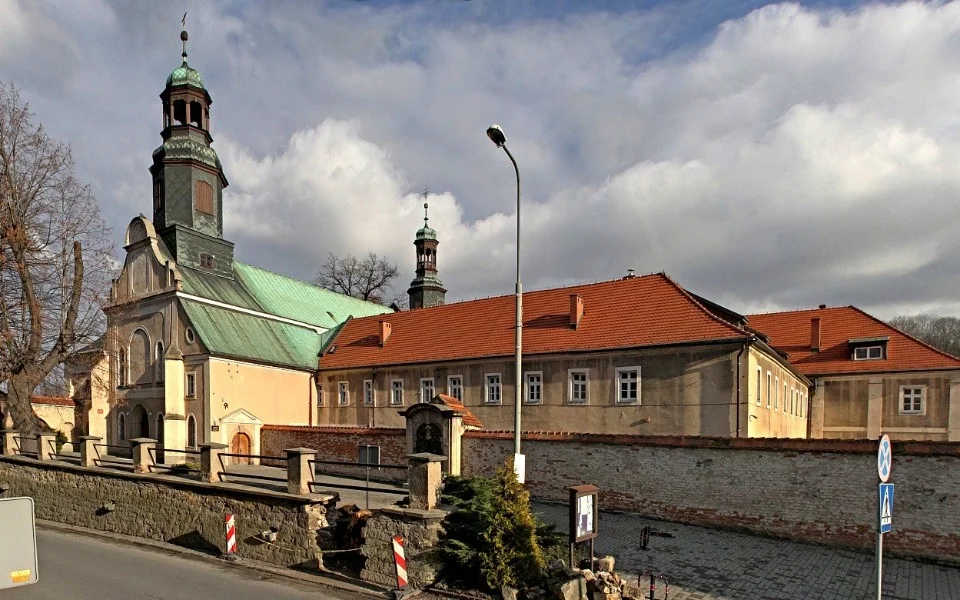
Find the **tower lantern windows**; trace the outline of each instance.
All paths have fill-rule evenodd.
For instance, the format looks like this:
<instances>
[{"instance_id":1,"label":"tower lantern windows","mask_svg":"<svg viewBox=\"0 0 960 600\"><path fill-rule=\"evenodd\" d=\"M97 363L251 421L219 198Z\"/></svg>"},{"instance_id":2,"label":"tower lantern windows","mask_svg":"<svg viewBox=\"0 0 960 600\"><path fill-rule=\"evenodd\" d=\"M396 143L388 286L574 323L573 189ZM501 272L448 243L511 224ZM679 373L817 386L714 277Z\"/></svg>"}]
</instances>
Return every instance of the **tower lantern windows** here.
<instances>
[{"instance_id":1,"label":"tower lantern windows","mask_svg":"<svg viewBox=\"0 0 960 600\"><path fill-rule=\"evenodd\" d=\"M199 128L204 129L203 108L200 102L196 101L192 101L189 105L190 110L189 113L189 124Z\"/></svg>"},{"instance_id":2,"label":"tower lantern windows","mask_svg":"<svg viewBox=\"0 0 960 600\"><path fill-rule=\"evenodd\" d=\"M185 125L188 119L187 114L187 104L185 100L180 99L173 102L173 119L175 125Z\"/></svg>"}]
</instances>

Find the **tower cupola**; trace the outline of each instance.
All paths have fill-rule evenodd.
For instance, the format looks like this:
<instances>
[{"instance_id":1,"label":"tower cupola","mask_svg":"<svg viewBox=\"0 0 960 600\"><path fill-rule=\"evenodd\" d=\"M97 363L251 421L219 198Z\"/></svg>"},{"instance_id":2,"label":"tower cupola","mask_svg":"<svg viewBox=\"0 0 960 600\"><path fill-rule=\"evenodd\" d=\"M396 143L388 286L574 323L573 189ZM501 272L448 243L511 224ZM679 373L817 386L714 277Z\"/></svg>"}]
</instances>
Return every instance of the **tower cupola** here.
<instances>
[{"instance_id":1,"label":"tower cupola","mask_svg":"<svg viewBox=\"0 0 960 600\"><path fill-rule=\"evenodd\" d=\"M417 231L414 243L417 257L416 277L411 283L408 291L410 308L412 309L436 306L444 304L446 290L437 274L437 250L438 242L435 230L428 225L428 203L424 202L424 226Z\"/></svg>"}]
</instances>

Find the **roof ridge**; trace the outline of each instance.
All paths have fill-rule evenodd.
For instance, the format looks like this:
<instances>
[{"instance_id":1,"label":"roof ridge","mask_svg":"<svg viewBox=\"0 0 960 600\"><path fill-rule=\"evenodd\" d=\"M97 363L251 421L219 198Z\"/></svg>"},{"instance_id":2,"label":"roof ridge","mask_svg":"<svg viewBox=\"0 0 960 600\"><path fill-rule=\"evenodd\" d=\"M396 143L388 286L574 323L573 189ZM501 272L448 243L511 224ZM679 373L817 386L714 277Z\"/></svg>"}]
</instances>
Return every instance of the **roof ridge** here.
<instances>
[{"instance_id":1,"label":"roof ridge","mask_svg":"<svg viewBox=\"0 0 960 600\"><path fill-rule=\"evenodd\" d=\"M734 325L723 319L707 309L694 297L692 293L687 290L667 274L664 272L657 273L674 287L691 303L709 318L739 333L747 335L753 335L749 331Z\"/></svg>"},{"instance_id":2,"label":"roof ridge","mask_svg":"<svg viewBox=\"0 0 960 600\"><path fill-rule=\"evenodd\" d=\"M754 316L760 316L784 314L790 314L804 312L813 312L823 310L834 310L848 308L856 309L856 307L852 305L839 305L835 306L826 306L822 308L818 307L814 308L803 308L786 310L752 313L745 315L748 318Z\"/></svg>"},{"instance_id":3,"label":"roof ridge","mask_svg":"<svg viewBox=\"0 0 960 600\"><path fill-rule=\"evenodd\" d=\"M960 363L960 357L954 356L931 345L917 338L912 335L901 330L855 306L850 306L852 309L882 325L931 350L937 353Z\"/></svg>"}]
</instances>

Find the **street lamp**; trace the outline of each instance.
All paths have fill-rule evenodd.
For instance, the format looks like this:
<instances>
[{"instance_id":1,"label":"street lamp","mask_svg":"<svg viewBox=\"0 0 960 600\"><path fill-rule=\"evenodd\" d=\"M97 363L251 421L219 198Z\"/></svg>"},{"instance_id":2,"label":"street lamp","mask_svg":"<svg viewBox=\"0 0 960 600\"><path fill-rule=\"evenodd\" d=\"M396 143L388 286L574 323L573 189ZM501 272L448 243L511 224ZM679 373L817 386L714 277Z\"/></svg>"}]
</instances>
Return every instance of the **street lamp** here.
<instances>
[{"instance_id":1,"label":"street lamp","mask_svg":"<svg viewBox=\"0 0 960 600\"><path fill-rule=\"evenodd\" d=\"M522 288L520 270L520 176L518 167L516 162L506 145L506 137L499 125L492 125L486 131L487 135L498 148L502 148L510 159L516 172L517 190L517 220L516 269L516 289L515 293L516 301L515 332L515 400L514 429L514 451L516 455L520 455L521 421L521 400L522 392L521 369L522 345ZM518 456L515 460L520 460Z\"/></svg>"}]
</instances>

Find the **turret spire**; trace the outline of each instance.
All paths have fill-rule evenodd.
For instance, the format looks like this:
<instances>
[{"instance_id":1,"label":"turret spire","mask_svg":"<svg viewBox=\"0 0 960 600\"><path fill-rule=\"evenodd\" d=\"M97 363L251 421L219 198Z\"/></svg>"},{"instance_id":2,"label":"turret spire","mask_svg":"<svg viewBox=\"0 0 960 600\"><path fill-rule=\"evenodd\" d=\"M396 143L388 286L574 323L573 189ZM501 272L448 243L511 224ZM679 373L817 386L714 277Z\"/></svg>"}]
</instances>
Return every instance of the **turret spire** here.
<instances>
[{"instance_id":1,"label":"turret spire","mask_svg":"<svg viewBox=\"0 0 960 600\"><path fill-rule=\"evenodd\" d=\"M182 30L180 36L182 43L182 53L183 63L186 64L187 60L187 48L188 34L186 30L186 18L187 14L185 11L182 21Z\"/></svg>"}]
</instances>

